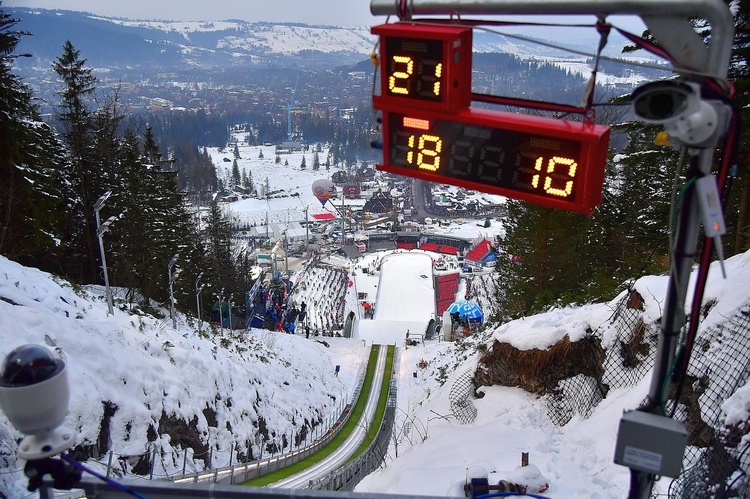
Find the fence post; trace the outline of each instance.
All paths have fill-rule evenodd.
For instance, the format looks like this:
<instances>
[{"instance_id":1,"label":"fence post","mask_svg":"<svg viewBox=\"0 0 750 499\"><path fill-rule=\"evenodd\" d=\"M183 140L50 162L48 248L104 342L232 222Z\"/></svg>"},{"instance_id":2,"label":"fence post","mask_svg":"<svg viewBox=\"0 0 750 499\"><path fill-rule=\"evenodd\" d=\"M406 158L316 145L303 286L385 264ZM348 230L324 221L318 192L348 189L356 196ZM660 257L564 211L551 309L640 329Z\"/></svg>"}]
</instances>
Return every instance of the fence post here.
<instances>
[{"instance_id":1,"label":"fence post","mask_svg":"<svg viewBox=\"0 0 750 499\"><path fill-rule=\"evenodd\" d=\"M234 464L233 463L234 443L232 443L230 447L230 456L229 465L230 467Z\"/></svg>"},{"instance_id":2,"label":"fence post","mask_svg":"<svg viewBox=\"0 0 750 499\"><path fill-rule=\"evenodd\" d=\"M109 452L109 456L108 460L106 477L109 478L111 474L111 466L113 454L113 452L111 449Z\"/></svg>"},{"instance_id":3,"label":"fence post","mask_svg":"<svg viewBox=\"0 0 750 499\"><path fill-rule=\"evenodd\" d=\"M184 476L186 472L187 451L187 448L185 448L183 458L183 462L182 475Z\"/></svg>"},{"instance_id":4,"label":"fence post","mask_svg":"<svg viewBox=\"0 0 750 499\"><path fill-rule=\"evenodd\" d=\"M212 459L213 447L210 447L209 451L208 468L209 470L213 468L212 463Z\"/></svg>"},{"instance_id":5,"label":"fence post","mask_svg":"<svg viewBox=\"0 0 750 499\"><path fill-rule=\"evenodd\" d=\"M153 450L152 457L150 465L150 475L149 480L153 480L154 469L155 465L156 448L156 444L154 442L153 446Z\"/></svg>"}]
</instances>

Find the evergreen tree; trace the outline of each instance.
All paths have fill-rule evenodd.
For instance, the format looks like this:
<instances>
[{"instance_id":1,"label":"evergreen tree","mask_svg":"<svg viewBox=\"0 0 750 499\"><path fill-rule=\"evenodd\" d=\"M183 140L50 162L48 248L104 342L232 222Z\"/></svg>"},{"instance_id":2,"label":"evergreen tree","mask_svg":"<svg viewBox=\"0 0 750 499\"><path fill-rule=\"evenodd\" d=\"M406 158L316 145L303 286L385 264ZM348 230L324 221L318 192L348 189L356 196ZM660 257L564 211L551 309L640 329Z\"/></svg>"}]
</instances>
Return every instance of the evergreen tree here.
<instances>
[{"instance_id":1,"label":"evergreen tree","mask_svg":"<svg viewBox=\"0 0 750 499\"><path fill-rule=\"evenodd\" d=\"M739 145L738 158L750 158L750 68L748 64L750 57L750 3L737 1L730 4L735 8L735 32L734 41L728 76L735 86L735 94L734 99L740 122L738 143ZM750 249L750 168L745 166L736 180L727 207L727 223L728 233L726 237L729 256L740 253Z\"/></svg>"},{"instance_id":2,"label":"evergreen tree","mask_svg":"<svg viewBox=\"0 0 750 499\"><path fill-rule=\"evenodd\" d=\"M205 202L209 201L213 193L219 190L219 183L216 173L216 169L206 148L199 149L196 143L192 141L179 141L174 144L174 161L175 167L178 171L178 186L197 202Z\"/></svg>"},{"instance_id":3,"label":"evergreen tree","mask_svg":"<svg viewBox=\"0 0 750 499\"><path fill-rule=\"evenodd\" d=\"M275 158L275 162L276 164L280 164L281 162L281 158L279 154L276 154Z\"/></svg>"},{"instance_id":4,"label":"evergreen tree","mask_svg":"<svg viewBox=\"0 0 750 499\"><path fill-rule=\"evenodd\" d=\"M238 145L235 141L234 150L234 156L235 160L237 159L241 159L241 158L239 150Z\"/></svg>"},{"instance_id":5,"label":"evergreen tree","mask_svg":"<svg viewBox=\"0 0 750 499\"><path fill-rule=\"evenodd\" d=\"M231 175L231 182L233 186L240 186L241 184L241 180L240 173L238 165L236 158L233 162L232 166Z\"/></svg>"},{"instance_id":6,"label":"evergreen tree","mask_svg":"<svg viewBox=\"0 0 750 499\"><path fill-rule=\"evenodd\" d=\"M613 293L615 286L632 277L647 274L658 274L667 271L668 233L672 186L679 164L678 152L673 149L654 145L654 140L659 128L636 123L615 127L627 134L628 144L617 157L617 163L611 162L608 168L602 206L594 214L595 233L591 235L591 252L596 255L597 267L596 273L604 280L609 279L613 280L601 290L605 293Z\"/></svg>"},{"instance_id":7,"label":"evergreen tree","mask_svg":"<svg viewBox=\"0 0 750 499\"><path fill-rule=\"evenodd\" d=\"M100 262L93 209L95 202L106 190L99 167L95 162L92 148L93 140L93 118L87 102L95 90L96 79L91 69L85 66L85 59L81 59L79 53L68 39L64 45L62 54L54 61L53 68L64 85L59 92L61 99L57 116L63 129L62 134L69 160L67 170L63 172L62 182L70 189L69 197L71 200L68 224L63 228L68 254L64 261L66 274L84 282L100 282Z\"/></svg>"},{"instance_id":8,"label":"evergreen tree","mask_svg":"<svg viewBox=\"0 0 750 499\"><path fill-rule=\"evenodd\" d=\"M288 159L285 159L284 164L284 166L289 166Z\"/></svg>"},{"instance_id":9,"label":"evergreen tree","mask_svg":"<svg viewBox=\"0 0 750 499\"><path fill-rule=\"evenodd\" d=\"M12 71L12 64L16 57L15 49L23 33L12 29L18 21L0 10L0 179L0 253L22 264L34 266L50 271L60 272L57 242L63 237L59 229L62 216L67 213L66 200L60 190L59 170L65 163L61 146L55 138L50 127L42 123L32 99L32 91Z\"/></svg>"},{"instance_id":10,"label":"evergreen tree","mask_svg":"<svg viewBox=\"0 0 750 499\"><path fill-rule=\"evenodd\" d=\"M499 273L499 281L503 283L503 296L499 296L501 320L515 318L541 311L550 306L575 302L584 298L588 282L586 262L579 256L584 253L587 229L590 219L581 215L523 203L519 201L508 200L508 215L504 222L507 235L498 243L499 257L496 266Z\"/></svg>"},{"instance_id":11,"label":"evergreen tree","mask_svg":"<svg viewBox=\"0 0 750 499\"><path fill-rule=\"evenodd\" d=\"M264 157L262 148L261 150L260 148L258 158L261 159L265 158Z\"/></svg>"},{"instance_id":12,"label":"evergreen tree","mask_svg":"<svg viewBox=\"0 0 750 499\"><path fill-rule=\"evenodd\" d=\"M225 289L225 293L229 291L232 278L231 257L231 245L230 241L231 231L229 222L215 199L211 204L205 226L204 240L206 241L206 254L207 262L211 270L211 274L207 280L212 284L215 290Z\"/></svg>"},{"instance_id":13,"label":"evergreen tree","mask_svg":"<svg viewBox=\"0 0 750 499\"><path fill-rule=\"evenodd\" d=\"M302 158L302 160L300 165L300 169L304 170L305 168L306 170L306 160L304 155Z\"/></svg>"},{"instance_id":14,"label":"evergreen tree","mask_svg":"<svg viewBox=\"0 0 750 499\"><path fill-rule=\"evenodd\" d=\"M320 161L318 152L315 152L313 160L313 164L312 169L314 171L318 171L320 168Z\"/></svg>"},{"instance_id":15,"label":"evergreen tree","mask_svg":"<svg viewBox=\"0 0 750 499\"><path fill-rule=\"evenodd\" d=\"M254 183L253 182L252 173L250 170L247 174L243 183L243 187L252 193L255 189ZM244 174L244 169L243 172Z\"/></svg>"}]
</instances>

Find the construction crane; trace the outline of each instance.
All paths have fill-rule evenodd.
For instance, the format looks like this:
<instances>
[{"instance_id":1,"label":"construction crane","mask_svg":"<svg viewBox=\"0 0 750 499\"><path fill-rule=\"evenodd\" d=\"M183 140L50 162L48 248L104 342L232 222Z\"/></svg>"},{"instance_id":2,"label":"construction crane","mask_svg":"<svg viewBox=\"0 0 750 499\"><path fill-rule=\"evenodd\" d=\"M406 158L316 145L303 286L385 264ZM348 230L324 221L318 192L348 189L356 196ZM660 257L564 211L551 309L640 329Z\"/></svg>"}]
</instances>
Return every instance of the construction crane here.
<instances>
[{"instance_id":1,"label":"construction crane","mask_svg":"<svg viewBox=\"0 0 750 499\"><path fill-rule=\"evenodd\" d=\"M299 76L298 76L295 83L289 102L286 107L287 115L287 140L290 141L292 140L292 136L291 113L291 109L294 102L294 99L299 81Z\"/></svg>"}]
</instances>

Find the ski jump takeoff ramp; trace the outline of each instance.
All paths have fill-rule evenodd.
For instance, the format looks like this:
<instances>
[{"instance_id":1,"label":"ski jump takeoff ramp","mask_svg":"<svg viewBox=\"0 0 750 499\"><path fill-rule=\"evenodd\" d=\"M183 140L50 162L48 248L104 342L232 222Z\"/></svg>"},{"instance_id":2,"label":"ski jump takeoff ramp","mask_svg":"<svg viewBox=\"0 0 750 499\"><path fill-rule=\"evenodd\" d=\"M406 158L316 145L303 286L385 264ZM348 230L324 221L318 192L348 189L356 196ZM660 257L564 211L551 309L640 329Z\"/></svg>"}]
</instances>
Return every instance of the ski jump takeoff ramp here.
<instances>
[{"instance_id":1,"label":"ski jump takeoff ramp","mask_svg":"<svg viewBox=\"0 0 750 499\"><path fill-rule=\"evenodd\" d=\"M353 337L364 340L368 343L381 344L394 344L400 347L404 342L407 330L416 335L424 334L429 321L435 317L435 296L432 272L432 258L425 253L413 252L403 252L388 255L382 259L373 320L357 320Z\"/></svg>"}]
</instances>

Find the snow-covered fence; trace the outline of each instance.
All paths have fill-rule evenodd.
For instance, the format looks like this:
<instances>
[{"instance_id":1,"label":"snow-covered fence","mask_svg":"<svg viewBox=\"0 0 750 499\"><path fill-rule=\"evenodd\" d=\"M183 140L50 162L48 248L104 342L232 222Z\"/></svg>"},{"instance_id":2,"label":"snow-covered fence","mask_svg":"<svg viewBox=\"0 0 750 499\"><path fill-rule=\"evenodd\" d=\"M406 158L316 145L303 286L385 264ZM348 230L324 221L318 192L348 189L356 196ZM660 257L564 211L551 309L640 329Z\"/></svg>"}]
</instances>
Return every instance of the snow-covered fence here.
<instances>
[{"instance_id":1,"label":"snow-covered fence","mask_svg":"<svg viewBox=\"0 0 750 499\"><path fill-rule=\"evenodd\" d=\"M384 460L389 447L395 419L395 412L397 405L397 378L392 376L384 416L377 434L366 450L356 459L312 484L308 488L323 490L352 491L357 484L366 476L379 467ZM395 349L393 365L399 365L399 349Z\"/></svg>"},{"instance_id":2,"label":"snow-covered fence","mask_svg":"<svg viewBox=\"0 0 750 499\"><path fill-rule=\"evenodd\" d=\"M470 399L474 393L474 375L473 370L467 370L456 378L449 393L449 398L451 410L454 417L463 424L468 424L474 421L477 415L477 409Z\"/></svg>"},{"instance_id":3,"label":"snow-covered fence","mask_svg":"<svg viewBox=\"0 0 750 499\"><path fill-rule=\"evenodd\" d=\"M700 328L687 370L687 378L677 401L674 393L670 393L664 403L665 410L676 419L685 423L689 437L683 463L686 471L670 485L670 497L750 497L750 421L729 414L727 408L744 403L726 404L733 396L747 401L745 386L750 378L750 303L740 308L719 324ZM601 381L582 375L564 380L559 384L557 393L548 397L548 415L555 424L564 425L577 413L585 418L591 414L598 403L613 389L633 386L644 378L653 367L659 332L658 322L648 320L642 309L643 298L632 290L621 299L609 321L593 333L601 339L607 338L607 352ZM708 303L702 311L704 318L716 303Z\"/></svg>"},{"instance_id":4,"label":"snow-covered fence","mask_svg":"<svg viewBox=\"0 0 750 499\"><path fill-rule=\"evenodd\" d=\"M685 472L670 485L670 497L750 497L750 421L746 420L747 408L747 384L750 377L750 306L745 306L736 312L720 325L706 329L699 335L689 363L686 383L678 402L670 398L665 404L674 414L675 419L683 421L687 426L689 438L684 460ZM734 407L745 408L738 411Z\"/></svg>"},{"instance_id":5,"label":"snow-covered fence","mask_svg":"<svg viewBox=\"0 0 750 499\"><path fill-rule=\"evenodd\" d=\"M613 338L607 347L601 380L581 375L561 381L555 394L549 396L547 400L548 415L553 422L561 426L567 424L576 413L585 418L589 416L598 403L613 389L635 386L653 368L659 328L658 324L648 320L642 310L642 297L633 289L618 302L610 319L592 333L602 342L604 337Z\"/></svg>"}]
</instances>

